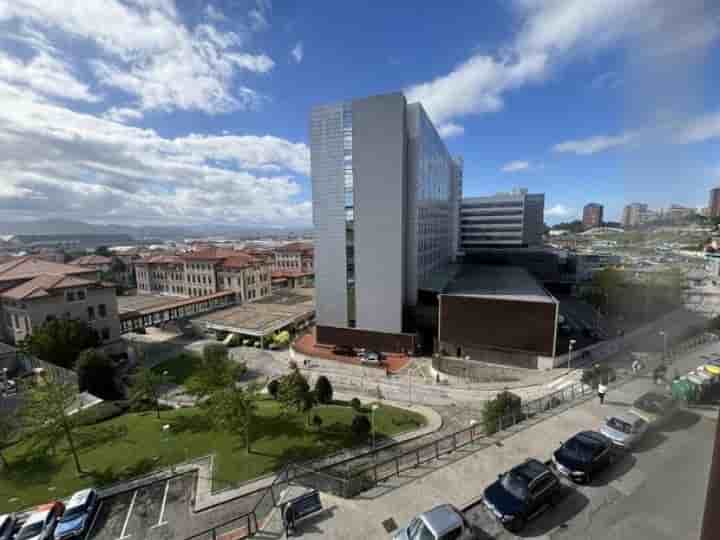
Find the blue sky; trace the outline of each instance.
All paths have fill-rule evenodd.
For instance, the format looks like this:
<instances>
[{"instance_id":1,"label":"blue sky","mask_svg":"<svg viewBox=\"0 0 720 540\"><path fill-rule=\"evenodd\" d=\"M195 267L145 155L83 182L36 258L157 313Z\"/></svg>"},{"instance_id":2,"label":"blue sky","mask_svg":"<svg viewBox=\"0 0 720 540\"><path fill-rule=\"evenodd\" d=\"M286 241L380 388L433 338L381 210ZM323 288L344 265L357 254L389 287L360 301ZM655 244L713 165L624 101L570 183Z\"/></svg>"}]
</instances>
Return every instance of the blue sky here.
<instances>
[{"instance_id":1,"label":"blue sky","mask_svg":"<svg viewBox=\"0 0 720 540\"><path fill-rule=\"evenodd\" d=\"M708 188L720 184L720 5L700 0L489 0L482 2L315 2L311 4L262 0L0 0L0 162L5 172L0 183L0 216L5 219L60 217L92 221L178 224L309 225L311 220L307 115L313 105L399 90L422 102L445 138L451 152L465 157L465 194L480 195L522 186L546 194L546 218L549 223L575 218L587 201L605 203L607 219L618 219L623 204L638 200L659 208L674 203L697 207L706 204Z\"/></svg>"}]
</instances>

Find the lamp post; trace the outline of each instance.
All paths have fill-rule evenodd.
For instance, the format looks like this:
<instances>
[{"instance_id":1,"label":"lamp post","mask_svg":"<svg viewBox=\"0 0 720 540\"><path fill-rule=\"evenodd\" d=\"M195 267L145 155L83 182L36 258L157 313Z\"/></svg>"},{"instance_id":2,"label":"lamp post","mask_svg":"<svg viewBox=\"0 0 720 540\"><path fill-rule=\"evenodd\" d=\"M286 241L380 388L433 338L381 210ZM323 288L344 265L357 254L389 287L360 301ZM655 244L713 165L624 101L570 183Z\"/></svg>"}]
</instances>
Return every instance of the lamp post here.
<instances>
[{"instance_id":1,"label":"lamp post","mask_svg":"<svg viewBox=\"0 0 720 540\"><path fill-rule=\"evenodd\" d=\"M373 404L371 407L371 420L372 442L372 448L374 452L376 446L375 427L374 419L375 417L375 411L379 408L379 404Z\"/></svg>"},{"instance_id":2,"label":"lamp post","mask_svg":"<svg viewBox=\"0 0 720 540\"><path fill-rule=\"evenodd\" d=\"M572 338L569 342L568 361L568 371L572 370L571 369L572 363L572 357L574 345L576 344L576 340Z\"/></svg>"},{"instance_id":3,"label":"lamp post","mask_svg":"<svg viewBox=\"0 0 720 540\"><path fill-rule=\"evenodd\" d=\"M666 332L663 330L659 332L659 335L662 336L663 340L663 362L665 362L667 358L667 336Z\"/></svg>"}]
</instances>

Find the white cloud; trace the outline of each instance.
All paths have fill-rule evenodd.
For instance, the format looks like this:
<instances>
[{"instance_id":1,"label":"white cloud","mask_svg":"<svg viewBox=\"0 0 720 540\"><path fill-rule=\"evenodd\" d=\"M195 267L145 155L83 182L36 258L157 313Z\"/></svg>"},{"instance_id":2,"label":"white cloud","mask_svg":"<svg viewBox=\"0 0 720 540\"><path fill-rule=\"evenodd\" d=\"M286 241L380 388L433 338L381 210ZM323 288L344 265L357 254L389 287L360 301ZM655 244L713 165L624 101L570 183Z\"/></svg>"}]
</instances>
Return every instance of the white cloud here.
<instances>
[{"instance_id":1,"label":"white cloud","mask_svg":"<svg viewBox=\"0 0 720 540\"><path fill-rule=\"evenodd\" d=\"M557 204L549 208L546 208L544 212L545 217L560 218L568 218L576 215L576 211L562 204Z\"/></svg>"},{"instance_id":2,"label":"white cloud","mask_svg":"<svg viewBox=\"0 0 720 540\"><path fill-rule=\"evenodd\" d=\"M249 11L248 16L250 21L250 25L253 31L262 31L268 29L270 25L269 20L269 13L271 9L271 5L270 0L257 0L256 7Z\"/></svg>"},{"instance_id":3,"label":"white cloud","mask_svg":"<svg viewBox=\"0 0 720 540\"><path fill-rule=\"evenodd\" d=\"M297 63L301 63L303 59L304 55L304 49L303 44L302 42L298 42L293 48L290 53Z\"/></svg>"},{"instance_id":4,"label":"white cloud","mask_svg":"<svg viewBox=\"0 0 720 540\"><path fill-rule=\"evenodd\" d=\"M601 135L579 140L570 140L557 144L553 147L553 151L561 153L574 153L578 155L589 155L626 145L633 141L638 136L636 132L628 132L615 136L611 136Z\"/></svg>"},{"instance_id":5,"label":"white cloud","mask_svg":"<svg viewBox=\"0 0 720 540\"><path fill-rule=\"evenodd\" d=\"M206 8L205 13L208 18L213 21L220 22L227 21L227 17L218 9L213 6L212 4L208 4Z\"/></svg>"},{"instance_id":6,"label":"white cloud","mask_svg":"<svg viewBox=\"0 0 720 540\"><path fill-rule=\"evenodd\" d=\"M215 222L278 225L311 223L311 202L301 199L302 190L296 176L309 174L309 150L306 145L275 137L239 135L228 136L192 135L175 138L164 138L153 130L125 125L88 114L82 114L35 97L31 93L0 83L0 102L13 104L0 109L0 166L4 169L0 192L0 214L12 220L45 215L105 222L126 220L135 223L169 223L186 224Z\"/></svg>"},{"instance_id":7,"label":"white cloud","mask_svg":"<svg viewBox=\"0 0 720 540\"><path fill-rule=\"evenodd\" d=\"M124 123L128 121L141 119L143 117L143 113L137 109L122 107L112 107L103 114L103 118L116 122L120 122Z\"/></svg>"},{"instance_id":8,"label":"white cloud","mask_svg":"<svg viewBox=\"0 0 720 540\"><path fill-rule=\"evenodd\" d=\"M502 172L510 173L528 170L530 169L530 163L526 161L513 161L506 164L501 168Z\"/></svg>"},{"instance_id":9,"label":"white cloud","mask_svg":"<svg viewBox=\"0 0 720 540\"><path fill-rule=\"evenodd\" d=\"M123 91L136 99L141 110L200 110L211 114L256 107L264 100L255 90L237 80L241 72L267 73L275 64L267 55L246 51L247 32L239 28L237 32L222 31L213 26L210 13L217 18L218 13L207 9L208 21L189 28L178 13L173 0L106 0L102 3L83 0L48 1L44 0L16 0L5 4L0 0L0 24L4 21L11 25L21 20L26 31L61 33L64 40L85 40L96 46L96 54L90 54L90 65L99 84Z\"/></svg>"},{"instance_id":10,"label":"white cloud","mask_svg":"<svg viewBox=\"0 0 720 540\"><path fill-rule=\"evenodd\" d=\"M716 112L693 120L681 129L679 131L675 138L676 142L683 144L706 141L711 139L720 137L720 112Z\"/></svg>"},{"instance_id":11,"label":"white cloud","mask_svg":"<svg viewBox=\"0 0 720 540\"><path fill-rule=\"evenodd\" d=\"M439 126L438 132L441 137L446 139L449 138L462 135L464 134L464 127L460 125L450 122Z\"/></svg>"},{"instance_id":12,"label":"white cloud","mask_svg":"<svg viewBox=\"0 0 720 540\"><path fill-rule=\"evenodd\" d=\"M441 124L467 115L494 112L503 108L505 94L514 89L543 80L557 67L569 61L578 54L587 54L624 42L633 37L652 35L664 37L653 41L648 45L657 55L674 53L680 50L708 46L718 35L719 21L705 16L701 9L689 16L682 17L682 25L678 16L688 11L686 3L675 3L658 0L517 0L513 3L520 28L516 36L495 55L478 53L458 65L449 73L407 88L406 95L410 101L421 101L435 123ZM704 39L679 39L698 27L702 27ZM683 43L674 50L667 50L665 43L676 38ZM692 4L702 6L702 0L686 0Z\"/></svg>"}]
</instances>

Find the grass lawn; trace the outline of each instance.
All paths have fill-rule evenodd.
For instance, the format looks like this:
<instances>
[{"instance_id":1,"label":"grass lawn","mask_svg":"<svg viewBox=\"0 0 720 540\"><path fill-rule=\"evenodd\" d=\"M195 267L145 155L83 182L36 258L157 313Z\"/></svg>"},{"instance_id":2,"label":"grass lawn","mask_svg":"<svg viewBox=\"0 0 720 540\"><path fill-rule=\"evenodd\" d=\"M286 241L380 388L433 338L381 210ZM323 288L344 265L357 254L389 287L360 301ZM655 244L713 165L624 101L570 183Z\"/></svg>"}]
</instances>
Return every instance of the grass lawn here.
<instances>
[{"instance_id":1,"label":"grass lawn","mask_svg":"<svg viewBox=\"0 0 720 540\"><path fill-rule=\"evenodd\" d=\"M80 447L81 464L88 474L78 478L71 456L63 443L54 457L49 453L32 451L29 443L23 442L4 451L10 464L9 470L0 470L0 514L68 495L82 487L102 485L148 472L157 467L212 453L216 454L215 489L271 472L289 461L317 457L358 444L351 434L349 427L355 412L347 405L324 405L313 410L323 419L321 429L305 428L305 415L293 414L281 417L278 402L269 399L260 401L252 439L252 452L248 455L242 438L213 430L202 413L195 409L183 409L163 412L159 421L153 412L128 414L93 426L79 428L76 442ZM416 413L383 405L375 413L376 435L383 437L418 428L425 424L425 418ZM171 435L164 435L160 428L164 424L171 424Z\"/></svg>"},{"instance_id":2,"label":"grass lawn","mask_svg":"<svg viewBox=\"0 0 720 540\"><path fill-rule=\"evenodd\" d=\"M202 362L201 358L197 355L189 353L182 353L182 354L164 361L156 365L152 369L154 372L162 374L165 370L173 383L180 385L184 384L187 379L193 375L200 366Z\"/></svg>"}]
</instances>

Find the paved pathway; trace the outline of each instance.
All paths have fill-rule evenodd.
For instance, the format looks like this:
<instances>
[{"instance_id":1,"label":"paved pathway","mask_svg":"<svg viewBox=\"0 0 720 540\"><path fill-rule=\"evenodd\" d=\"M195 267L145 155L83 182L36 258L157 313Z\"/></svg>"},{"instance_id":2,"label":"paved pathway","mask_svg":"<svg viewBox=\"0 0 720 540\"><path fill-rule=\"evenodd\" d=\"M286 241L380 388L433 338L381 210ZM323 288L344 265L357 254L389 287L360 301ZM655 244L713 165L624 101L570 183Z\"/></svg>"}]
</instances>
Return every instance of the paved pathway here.
<instances>
[{"instance_id":1,"label":"paved pathway","mask_svg":"<svg viewBox=\"0 0 720 540\"><path fill-rule=\"evenodd\" d=\"M484 487L496 479L498 474L530 456L546 461L559 441L565 440L581 429L597 429L609 411L625 409L637 396L656 387L646 376L629 382L609 392L607 397L608 405L602 406L593 398L559 413L546 413L544 420L527 425L519 424L513 432L499 434L478 444L482 449L468 449L466 457L447 466L442 459L425 465L426 470L406 471L398 478L393 478L371 492L350 500L324 494L320 495L327 514L316 518L308 518L307 525L301 527L302 537L308 540L334 538L346 540L363 540L389 537L381 522L391 518L400 526L408 522L412 517L441 503L451 503L463 509L478 500ZM676 360L675 366L682 372L694 368L703 363L703 354L720 353L720 344L709 344ZM279 534L276 517L269 518L267 533Z\"/></svg>"}]
</instances>

